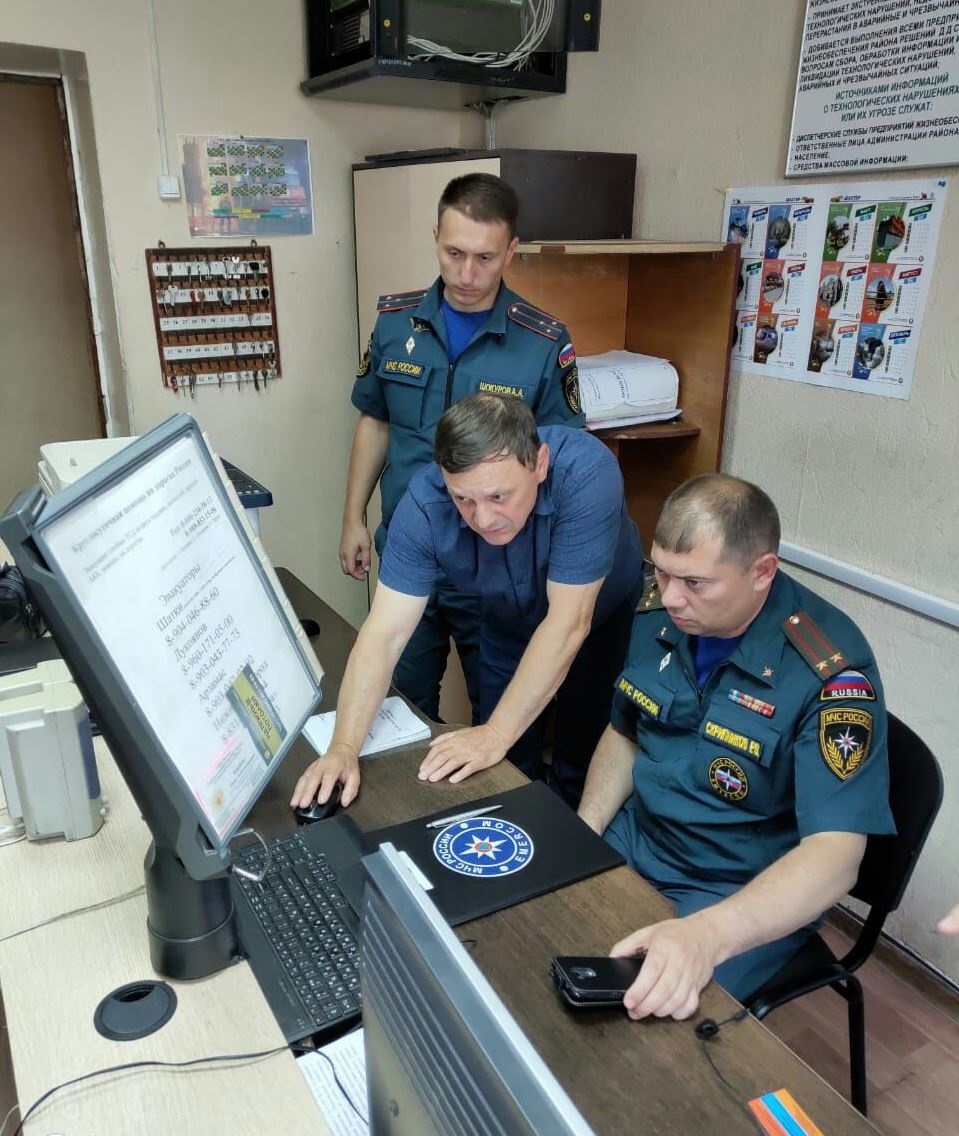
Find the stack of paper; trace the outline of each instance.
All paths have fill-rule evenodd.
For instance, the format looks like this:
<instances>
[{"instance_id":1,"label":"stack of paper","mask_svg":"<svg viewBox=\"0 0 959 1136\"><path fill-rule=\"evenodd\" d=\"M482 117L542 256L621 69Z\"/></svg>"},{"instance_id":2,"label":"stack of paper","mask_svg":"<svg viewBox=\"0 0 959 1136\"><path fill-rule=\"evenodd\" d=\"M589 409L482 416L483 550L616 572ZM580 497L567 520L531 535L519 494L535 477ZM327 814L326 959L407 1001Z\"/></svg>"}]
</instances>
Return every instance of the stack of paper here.
<instances>
[{"instance_id":1,"label":"stack of paper","mask_svg":"<svg viewBox=\"0 0 959 1136\"><path fill-rule=\"evenodd\" d=\"M620 350L578 359L580 395L588 427L604 427L665 420L676 417L681 413L677 408L679 379L676 370L667 360L638 353Z\"/></svg>"},{"instance_id":2,"label":"stack of paper","mask_svg":"<svg viewBox=\"0 0 959 1136\"><path fill-rule=\"evenodd\" d=\"M361 757L426 739L431 735L430 727L418 718L400 697L388 697L377 712L360 753ZM302 733L320 755L324 754L329 746L333 735L336 715L333 711L309 717Z\"/></svg>"},{"instance_id":3,"label":"stack of paper","mask_svg":"<svg viewBox=\"0 0 959 1136\"><path fill-rule=\"evenodd\" d=\"M367 1136L369 1131L367 1085L363 1030L358 1029L315 1051L298 1058L297 1064L307 1083L332 1136Z\"/></svg>"}]
</instances>

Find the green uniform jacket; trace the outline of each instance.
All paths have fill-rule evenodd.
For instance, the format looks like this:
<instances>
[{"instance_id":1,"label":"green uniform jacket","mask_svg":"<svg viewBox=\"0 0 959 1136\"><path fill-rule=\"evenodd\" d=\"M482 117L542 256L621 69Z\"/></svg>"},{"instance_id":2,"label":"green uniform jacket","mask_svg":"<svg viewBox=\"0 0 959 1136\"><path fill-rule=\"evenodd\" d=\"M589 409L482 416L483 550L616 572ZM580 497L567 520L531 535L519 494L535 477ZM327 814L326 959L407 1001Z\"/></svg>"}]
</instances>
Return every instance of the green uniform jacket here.
<instances>
[{"instance_id":1,"label":"green uniform jacket","mask_svg":"<svg viewBox=\"0 0 959 1136\"><path fill-rule=\"evenodd\" d=\"M584 426L585 419L580 407L575 353L566 326L525 302L502 284L487 323L468 344L454 366L449 363L446 332L441 312L443 285L439 278L428 291L381 297L377 322L353 389L352 403L362 412L389 423L389 450L381 481L383 526L387 525L414 472L432 461L435 426L446 408L475 392L487 391L523 398L531 407L539 425Z\"/></svg>"},{"instance_id":2,"label":"green uniform jacket","mask_svg":"<svg viewBox=\"0 0 959 1136\"><path fill-rule=\"evenodd\" d=\"M617 682L611 724L637 743L632 796L609 827L635 868L661 889L700 886L715 895L731 894L813 833L831 831L881 834L895 832L888 804L887 728L883 691L872 652L856 625L843 613L780 571L762 608L729 658L714 670L702 691L697 688L690 637L676 629L654 593L640 602L624 671Z\"/></svg>"}]
</instances>

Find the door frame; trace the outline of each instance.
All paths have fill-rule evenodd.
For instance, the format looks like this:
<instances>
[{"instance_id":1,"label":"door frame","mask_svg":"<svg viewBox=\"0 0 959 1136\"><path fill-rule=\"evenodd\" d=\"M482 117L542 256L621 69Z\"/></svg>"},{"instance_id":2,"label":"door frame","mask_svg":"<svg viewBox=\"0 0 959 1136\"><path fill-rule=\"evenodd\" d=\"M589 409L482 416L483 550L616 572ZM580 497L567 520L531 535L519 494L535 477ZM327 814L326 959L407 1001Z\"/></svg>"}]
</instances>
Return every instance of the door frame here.
<instances>
[{"instance_id":1,"label":"door frame","mask_svg":"<svg viewBox=\"0 0 959 1136\"><path fill-rule=\"evenodd\" d=\"M86 324L95 385L94 394L101 436L108 436L108 424L112 419L108 390L103 380L104 364L101 340L96 331L101 325L90 284L92 267L89 257L89 241L86 214L86 207L81 184L76 174L78 159L75 140L74 117L70 89L62 74L46 73L26 73L14 71L0 71L0 83L21 83L53 87L56 97L70 198L74 234L83 290Z\"/></svg>"}]
</instances>

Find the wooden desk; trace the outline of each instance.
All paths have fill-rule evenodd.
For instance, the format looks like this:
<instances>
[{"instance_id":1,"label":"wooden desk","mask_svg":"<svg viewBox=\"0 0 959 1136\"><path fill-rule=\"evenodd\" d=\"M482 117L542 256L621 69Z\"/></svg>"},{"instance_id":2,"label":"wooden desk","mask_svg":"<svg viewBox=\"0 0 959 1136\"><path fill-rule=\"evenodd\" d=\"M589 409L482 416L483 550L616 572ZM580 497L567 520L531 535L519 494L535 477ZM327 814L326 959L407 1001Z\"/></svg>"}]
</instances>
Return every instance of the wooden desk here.
<instances>
[{"instance_id":1,"label":"wooden desk","mask_svg":"<svg viewBox=\"0 0 959 1136\"><path fill-rule=\"evenodd\" d=\"M476 939L474 958L599 1136L693 1131L756 1134L742 1102L765 1091L787 1087L828 1136L876 1133L872 1126L753 1018L727 1026L709 1051L741 1099L735 1099L713 1073L690 1022L633 1023L616 1011L579 1018L561 1008L547 976L548 960L557 953L596 953L633 929L668 914L666 902L631 871L621 868L461 927L461 937ZM99 998L117 985L150 975L142 897L24 934L0 944L0 968L18 1090L24 1109L52 1085L103 1066L154 1058L177 1061L215 1053L246 1052L281 1045L283 1040L246 963L200 982L175 984L180 1004L172 1021L150 1039L122 1044L102 1040L92 1029L92 1015ZM325 1128L290 1054L281 1054L236 1068L139 1072L112 1076L57 1095L42 1108L27 1133L96 1136L119 1130L190 1136L194 1133L324 1133ZM522 775L505 762L459 786L423 784L415 778L423 747L409 747L364 762L364 786L353 812L358 823L367 828L426 813L523 783ZM322 630L314 645L327 670L323 706L331 707L354 631L288 573L279 573L297 612L317 619ZM289 827L288 795L313 751L303 742L296 747L255 810L254 821L262 831ZM14 879L0 857L4 907L17 907L26 893L47 888L47 875L38 856ZM702 1014L721 1019L734 1012L738 1004L713 984L703 994ZM140 873L146 829L128 835L128 848L119 850ZM72 874L69 857L80 845L65 847L61 871ZM113 800L120 810L124 786Z\"/></svg>"}]
</instances>

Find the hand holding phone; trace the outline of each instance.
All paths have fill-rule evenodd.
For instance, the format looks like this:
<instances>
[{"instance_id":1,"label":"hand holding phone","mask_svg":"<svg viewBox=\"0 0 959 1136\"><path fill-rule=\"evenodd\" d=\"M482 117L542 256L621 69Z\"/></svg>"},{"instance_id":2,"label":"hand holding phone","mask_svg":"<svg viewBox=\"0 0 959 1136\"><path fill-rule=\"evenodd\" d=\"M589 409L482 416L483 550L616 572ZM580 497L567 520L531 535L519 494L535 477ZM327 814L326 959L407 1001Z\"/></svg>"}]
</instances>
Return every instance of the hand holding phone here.
<instances>
[{"instance_id":1,"label":"hand holding phone","mask_svg":"<svg viewBox=\"0 0 959 1136\"><path fill-rule=\"evenodd\" d=\"M625 957L587 956L556 956L551 963L550 972L560 996L571 1008L578 1009L621 1007L626 992L635 980L643 963L643 956Z\"/></svg>"}]
</instances>

